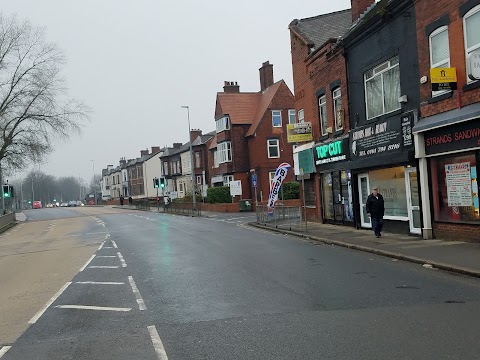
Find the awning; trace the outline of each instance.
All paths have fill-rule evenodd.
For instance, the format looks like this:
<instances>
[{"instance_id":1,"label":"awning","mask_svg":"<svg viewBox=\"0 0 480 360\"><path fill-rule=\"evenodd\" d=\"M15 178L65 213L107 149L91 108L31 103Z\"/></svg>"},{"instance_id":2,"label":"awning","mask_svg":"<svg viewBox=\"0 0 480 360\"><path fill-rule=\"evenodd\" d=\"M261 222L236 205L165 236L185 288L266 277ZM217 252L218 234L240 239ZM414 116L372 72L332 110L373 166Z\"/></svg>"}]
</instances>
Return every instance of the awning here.
<instances>
[{"instance_id":1,"label":"awning","mask_svg":"<svg viewBox=\"0 0 480 360\"><path fill-rule=\"evenodd\" d=\"M471 120L480 117L480 103L475 103L475 104L464 107L460 109L456 109L421 119L412 129L414 134L430 130L437 128L455 124L458 123Z\"/></svg>"}]
</instances>

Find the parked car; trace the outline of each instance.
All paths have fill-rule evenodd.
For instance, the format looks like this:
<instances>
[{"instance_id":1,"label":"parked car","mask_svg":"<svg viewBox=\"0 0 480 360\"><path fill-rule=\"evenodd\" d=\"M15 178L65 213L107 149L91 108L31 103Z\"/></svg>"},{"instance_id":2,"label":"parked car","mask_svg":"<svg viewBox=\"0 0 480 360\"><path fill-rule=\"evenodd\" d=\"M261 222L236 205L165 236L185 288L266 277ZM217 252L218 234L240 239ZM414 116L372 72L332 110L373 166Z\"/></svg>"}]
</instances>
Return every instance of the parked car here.
<instances>
[{"instance_id":1,"label":"parked car","mask_svg":"<svg viewBox=\"0 0 480 360\"><path fill-rule=\"evenodd\" d=\"M95 205L94 200L88 200L88 205Z\"/></svg>"},{"instance_id":2,"label":"parked car","mask_svg":"<svg viewBox=\"0 0 480 360\"><path fill-rule=\"evenodd\" d=\"M34 201L33 204L33 209L38 209L42 208L42 204L41 201Z\"/></svg>"},{"instance_id":3,"label":"parked car","mask_svg":"<svg viewBox=\"0 0 480 360\"><path fill-rule=\"evenodd\" d=\"M68 207L76 207L77 205L77 201L69 201L68 203Z\"/></svg>"},{"instance_id":4,"label":"parked car","mask_svg":"<svg viewBox=\"0 0 480 360\"><path fill-rule=\"evenodd\" d=\"M68 205L68 203L64 202L60 204L60 207L67 207Z\"/></svg>"},{"instance_id":5,"label":"parked car","mask_svg":"<svg viewBox=\"0 0 480 360\"><path fill-rule=\"evenodd\" d=\"M46 206L46 208L52 208L55 206L51 203L47 203Z\"/></svg>"},{"instance_id":6,"label":"parked car","mask_svg":"<svg viewBox=\"0 0 480 360\"><path fill-rule=\"evenodd\" d=\"M77 206L84 206L83 202L79 201L77 201Z\"/></svg>"}]
</instances>

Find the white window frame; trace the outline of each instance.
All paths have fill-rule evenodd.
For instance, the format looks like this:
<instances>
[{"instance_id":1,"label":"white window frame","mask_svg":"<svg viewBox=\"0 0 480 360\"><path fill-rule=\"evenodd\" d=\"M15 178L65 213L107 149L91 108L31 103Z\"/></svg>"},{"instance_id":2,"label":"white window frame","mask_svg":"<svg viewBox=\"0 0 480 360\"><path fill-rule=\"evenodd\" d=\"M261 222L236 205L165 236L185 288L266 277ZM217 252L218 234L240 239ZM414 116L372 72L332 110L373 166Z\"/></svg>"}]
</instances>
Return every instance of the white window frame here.
<instances>
[{"instance_id":1,"label":"white window frame","mask_svg":"<svg viewBox=\"0 0 480 360\"><path fill-rule=\"evenodd\" d=\"M214 163L213 168L218 168L219 166L219 154L217 150L215 150L213 154L214 158Z\"/></svg>"},{"instance_id":2,"label":"white window frame","mask_svg":"<svg viewBox=\"0 0 480 360\"><path fill-rule=\"evenodd\" d=\"M328 134L327 130L328 126L328 119L327 108L326 95L323 95L318 98L318 102L319 116L321 132L322 136L326 135ZM323 118L322 114L322 110L323 110L325 118L325 122L326 128L324 128L322 118Z\"/></svg>"},{"instance_id":3,"label":"white window frame","mask_svg":"<svg viewBox=\"0 0 480 360\"><path fill-rule=\"evenodd\" d=\"M448 44L449 53L448 62L444 61L435 63L433 63L433 55L432 48L433 50L432 43L432 38L446 31L448 35L448 26L443 26L433 31L429 36L429 43L430 63L430 67L432 68L445 67L449 68L450 66L450 54L449 43ZM445 93L449 92L449 90L442 90L440 91L432 91L432 97L438 96ZM449 41L449 37L447 36L447 42L450 42Z\"/></svg>"},{"instance_id":4,"label":"white window frame","mask_svg":"<svg viewBox=\"0 0 480 360\"><path fill-rule=\"evenodd\" d=\"M480 43L477 44L469 48L467 48L468 44L467 43L467 29L466 20L470 17L480 12L480 5L477 5L466 13L463 18L464 40L465 52L467 76L467 84L469 84L480 80L473 80L468 77L469 66L468 63L468 55L472 52L476 50L480 49Z\"/></svg>"},{"instance_id":5,"label":"white window frame","mask_svg":"<svg viewBox=\"0 0 480 360\"><path fill-rule=\"evenodd\" d=\"M232 175L226 175L224 176L223 177L223 182L224 186L229 186L230 182L234 181L234 176Z\"/></svg>"},{"instance_id":6,"label":"white window frame","mask_svg":"<svg viewBox=\"0 0 480 360\"><path fill-rule=\"evenodd\" d=\"M365 100L367 119L368 120L374 119L376 117L382 116L396 111L402 108L399 102L398 107L388 112L385 111L385 96L384 89L383 74L387 71L399 66L399 55L395 55L395 56L384 62L368 70L364 74L364 82ZM383 112L380 114L373 117L370 117L368 113L368 103L367 86L367 82L374 79L374 78L381 75L382 82L381 80L382 88L382 98ZM397 59L397 63L391 66L390 62L395 59ZM367 73L371 71L373 75L367 79Z\"/></svg>"},{"instance_id":7,"label":"white window frame","mask_svg":"<svg viewBox=\"0 0 480 360\"><path fill-rule=\"evenodd\" d=\"M300 109L298 112L298 123L304 123L304 109Z\"/></svg>"},{"instance_id":8,"label":"white window frame","mask_svg":"<svg viewBox=\"0 0 480 360\"><path fill-rule=\"evenodd\" d=\"M276 171L269 171L269 187L271 188L273 180L275 176Z\"/></svg>"},{"instance_id":9,"label":"white window frame","mask_svg":"<svg viewBox=\"0 0 480 360\"><path fill-rule=\"evenodd\" d=\"M200 168L201 166L201 155L200 151L196 151L198 152L195 152L195 168Z\"/></svg>"},{"instance_id":10,"label":"white window frame","mask_svg":"<svg viewBox=\"0 0 480 360\"><path fill-rule=\"evenodd\" d=\"M202 176L196 176L196 181L197 185L202 185Z\"/></svg>"},{"instance_id":11,"label":"white window frame","mask_svg":"<svg viewBox=\"0 0 480 360\"><path fill-rule=\"evenodd\" d=\"M296 113L295 109L289 109L288 112L288 123L291 124L295 124L296 122Z\"/></svg>"},{"instance_id":12,"label":"white window frame","mask_svg":"<svg viewBox=\"0 0 480 360\"><path fill-rule=\"evenodd\" d=\"M267 148L268 158L272 159L273 158L280 158L280 154L279 139L267 139ZM270 148L274 148L272 147L276 147L278 156L271 156L270 152ZM271 144L271 142L275 142L277 144Z\"/></svg>"},{"instance_id":13,"label":"white window frame","mask_svg":"<svg viewBox=\"0 0 480 360\"><path fill-rule=\"evenodd\" d=\"M216 121L216 133L221 133L221 132L226 130L230 130L230 121L229 116L226 115Z\"/></svg>"},{"instance_id":14,"label":"white window frame","mask_svg":"<svg viewBox=\"0 0 480 360\"><path fill-rule=\"evenodd\" d=\"M218 158L219 165L220 164L233 161L232 160L232 154L231 143L230 141L226 141L217 144Z\"/></svg>"},{"instance_id":15,"label":"white window frame","mask_svg":"<svg viewBox=\"0 0 480 360\"><path fill-rule=\"evenodd\" d=\"M341 89L342 88L338 87L332 91L333 107L334 115L335 129L336 131L341 130L343 130L343 118L342 121L342 126L338 128L338 121L337 116L338 118L338 113L337 106L339 101L340 103L340 110L342 110L341 105L342 107L342 98Z\"/></svg>"},{"instance_id":16,"label":"white window frame","mask_svg":"<svg viewBox=\"0 0 480 360\"><path fill-rule=\"evenodd\" d=\"M282 126L282 114L281 110L273 110L271 111L272 115L272 127L281 128ZM275 116L280 118L280 124L276 125L274 121Z\"/></svg>"}]
</instances>

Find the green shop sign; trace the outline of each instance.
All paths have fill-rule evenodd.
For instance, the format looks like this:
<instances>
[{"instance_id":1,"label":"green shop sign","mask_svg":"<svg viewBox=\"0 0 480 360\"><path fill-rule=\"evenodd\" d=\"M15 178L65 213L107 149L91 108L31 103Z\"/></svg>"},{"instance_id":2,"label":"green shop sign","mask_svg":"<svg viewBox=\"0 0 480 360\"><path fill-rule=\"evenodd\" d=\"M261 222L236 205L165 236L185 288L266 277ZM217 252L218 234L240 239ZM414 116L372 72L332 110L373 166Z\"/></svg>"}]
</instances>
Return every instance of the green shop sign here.
<instances>
[{"instance_id":1,"label":"green shop sign","mask_svg":"<svg viewBox=\"0 0 480 360\"><path fill-rule=\"evenodd\" d=\"M318 165L327 164L346 160L349 153L349 149L348 144L349 138L344 139L335 141L325 144L318 144L315 148L315 164Z\"/></svg>"}]
</instances>

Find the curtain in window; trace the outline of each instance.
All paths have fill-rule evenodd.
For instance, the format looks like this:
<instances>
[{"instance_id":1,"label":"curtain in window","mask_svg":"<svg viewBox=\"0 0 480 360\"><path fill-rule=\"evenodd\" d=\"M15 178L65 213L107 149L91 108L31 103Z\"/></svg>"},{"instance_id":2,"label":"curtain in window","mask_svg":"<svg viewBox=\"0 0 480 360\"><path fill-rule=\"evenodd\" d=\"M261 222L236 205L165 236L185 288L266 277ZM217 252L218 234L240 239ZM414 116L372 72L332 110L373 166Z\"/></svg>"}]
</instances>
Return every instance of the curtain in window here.
<instances>
[{"instance_id":1,"label":"curtain in window","mask_svg":"<svg viewBox=\"0 0 480 360\"><path fill-rule=\"evenodd\" d=\"M366 83L367 103L368 118L372 118L383 114L383 107L382 100L383 96L382 93L382 89L381 76L377 76Z\"/></svg>"},{"instance_id":2,"label":"curtain in window","mask_svg":"<svg viewBox=\"0 0 480 360\"><path fill-rule=\"evenodd\" d=\"M397 66L383 73L383 77L385 98L385 112L387 113L396 110L400 108L400 104L398 100L400 96L400 73L399 66Z\"/></svg>"},{"instance_id":3,"label":"curtain in window","mask_svg":"<svg viewBox=\"0 0 480 360\"><path fill-rule=\"evenodd\" d=\"M480 12L478 12L473 15L472 15L465 19L466 29L466 36L467 48L469 49L476 46L476 45L480 45Z\"/></svg>"}]
</instances>

